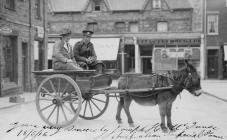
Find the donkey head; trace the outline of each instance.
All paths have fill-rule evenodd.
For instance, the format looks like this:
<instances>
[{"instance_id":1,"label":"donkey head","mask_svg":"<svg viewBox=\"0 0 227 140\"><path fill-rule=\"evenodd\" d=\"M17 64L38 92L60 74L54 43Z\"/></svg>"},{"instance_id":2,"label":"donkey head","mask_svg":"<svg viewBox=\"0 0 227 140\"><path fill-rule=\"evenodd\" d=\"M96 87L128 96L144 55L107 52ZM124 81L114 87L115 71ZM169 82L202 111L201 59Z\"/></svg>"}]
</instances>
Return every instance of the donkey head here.
<instances>
[{"instance_id":1,"label":"donkey head","mask_svg":"<svg viewBox=\"0 0 227 140\"><path fill-rule=\"evenodd\" d=\"M200 78L199 74L197 72L196 68L189 63L188 60L185 60L186 67L185 68L187 74L185 79L184 82L184 88L194 95L197 96L201 95L202 91L201 89Z\"/></svg>"}]
</instances>

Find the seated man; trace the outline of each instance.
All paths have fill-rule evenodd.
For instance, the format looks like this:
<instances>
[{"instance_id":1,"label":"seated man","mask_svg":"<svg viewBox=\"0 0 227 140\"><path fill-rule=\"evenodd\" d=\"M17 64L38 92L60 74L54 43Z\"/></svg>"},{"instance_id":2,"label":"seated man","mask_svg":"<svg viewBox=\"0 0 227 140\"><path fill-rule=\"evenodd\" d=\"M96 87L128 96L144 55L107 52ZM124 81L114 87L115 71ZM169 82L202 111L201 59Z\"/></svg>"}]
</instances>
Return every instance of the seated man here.
<instances>
[{"instance_id":1,"label":"seated man","mask_svg":"<svg viewBox=\"0 0 227 140\"><path fill-rule=\"evenodd\" d=\"M93 33L93 32L88 30L84 30L83 33L83 39L75 44L73 49L74 55L74 56L76 60L80 66L86 69L96 69L96 70L98 73L102 73L103 71L103 64L102 62L97 60L97 56L96 55L93 44L90 42L91 36Z\"/></svg>"},{"instance_id":2,"label":"seated man","mask_svg":"<svg viewBox=\"0 0 227 140\"><path fill-rule=\"evenodd\" d=\"M52 55L53 61L53 69L56 70L83 70L76 62L76 61L72 59L74 59L73 54L72 48L68 42L70 40L71 36L71 31L68 29L63 29L62 33L60 34L61 38L62 39L55 43L55 45L53 47L53 57Z\"/></svg>"}]
</instances>

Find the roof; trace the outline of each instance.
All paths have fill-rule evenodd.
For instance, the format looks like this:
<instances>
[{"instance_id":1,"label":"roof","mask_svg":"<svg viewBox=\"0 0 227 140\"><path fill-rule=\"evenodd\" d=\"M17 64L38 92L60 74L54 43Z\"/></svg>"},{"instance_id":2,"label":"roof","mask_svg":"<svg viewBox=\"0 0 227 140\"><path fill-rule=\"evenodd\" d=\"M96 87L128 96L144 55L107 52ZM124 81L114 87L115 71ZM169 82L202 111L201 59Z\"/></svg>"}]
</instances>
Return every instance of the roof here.
<instances>
[{"instance_id":1,"label":"roof","mask_svg":"<svg viewBox=\"0 0 227 140\"><path fill-rule=\"evenodd\" d=\"M170 9L191 9L192 7L188 0L166 0L167 3Z\"/></svg>"},{"instance_id":2,"label":"roof","mask_svg":"<svg viewBox=\"0 0 227 140\"><path fill-rule=\"evenodd\" d=\"M79 12L84 11L90 0L49 0L49 3L51 11L56 12ZM138 11L143 10L144 7L147 3L148 5L149 0L104 0L109 7L111 11ZM189 0L166 0L166 2L168 5L170 9L185 9L192 8L192 7L188 1Z\"/></svg>"},{"instance_id":3,"label":"roof","mask_svg":"<svg viewBox=\"0 0 227 140\"><path fill-rule=\"evenodd\" d=\"M145 0L107 0L110 6L110 9L113 11L120 11L127 10L125 11L130 10L142 10L145 2L147 1Z\"/></svg>"},{"instance_id":4,"label":"roof","mask_svg":"<svg viewBox=\"0 0 227 140\"><path fill-rule=\"evenodd\" d=\"M49 0L49 4L50 4L51 11L58 12L77 12L84 11L85 8L88 3L89 0L78 0L80 1L76 0Z\"/></svg>"}]
</instances>

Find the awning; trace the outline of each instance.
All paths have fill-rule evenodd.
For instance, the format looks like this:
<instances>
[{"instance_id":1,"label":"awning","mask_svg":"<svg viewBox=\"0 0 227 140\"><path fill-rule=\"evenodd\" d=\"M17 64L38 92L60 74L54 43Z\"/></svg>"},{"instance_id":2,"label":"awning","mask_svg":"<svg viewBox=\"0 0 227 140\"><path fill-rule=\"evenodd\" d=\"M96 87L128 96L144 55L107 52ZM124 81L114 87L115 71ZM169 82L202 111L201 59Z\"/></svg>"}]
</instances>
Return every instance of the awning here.
<instances>
[{"instance_id":1,"label":"awning","mask_svg":"<svg viewBox=\"0 0 227 140\"><path fill-rule=\"evenodd\" d=\"M224 60L227 61L227 44L225 44L224 47L224 57L225 55Z\"/></svg>"},{"instance_id":2,"label":"awning","mask_svg":"<svg viewBox=\"0 0 227 140\"><path fill-rule=\"evenodd\" d=\"M91 42L93 43L95 51L97 56L97 60L116 60L117 58L118 51L119 47L119 44L120 38L91 38ZM71 40L70 38L69 44L70 42L71 46L74 46L75 43L83 39L76 38L72 38Z\"/></svg>"}]
</instances>

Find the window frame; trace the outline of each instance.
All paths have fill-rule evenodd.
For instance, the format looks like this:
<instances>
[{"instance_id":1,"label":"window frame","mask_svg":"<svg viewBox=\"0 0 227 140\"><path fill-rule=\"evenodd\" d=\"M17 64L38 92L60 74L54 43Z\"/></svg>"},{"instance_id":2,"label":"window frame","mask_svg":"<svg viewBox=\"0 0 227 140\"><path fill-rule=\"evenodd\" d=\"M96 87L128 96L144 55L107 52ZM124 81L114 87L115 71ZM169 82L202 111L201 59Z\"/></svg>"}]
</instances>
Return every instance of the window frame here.
<instances>
[{"instance_id":1,"label":"window frame","mask_svg":"<svg viewBox=\"0 0 227 140\"><path fill-rule=\"evenodd\" d=\"M152 3L152 8L155 9L161 9L162 7L162 1L160 0L153 0ZM158 3L158 7L156 7L157 5Z\"/></svg>"},{"instance_id":2,"label":"window frame","mask_svg":"<svg viewBox=\"0 0 227 140\"><path fill-rule=\"evenodd\" d=\"M115 22L115 31L118 32L126 32L126 23L122 21L118 21L120 22ZM117 26L120 25L120 24L125 25L121 27Z\"/></svg>"},{"instance_id":3,"label":"window frame","mask_svg":"<svg viewBox=\"0 0 227 140\"><path fill-rule=\"evenodd\" d=\"M88 23L87 24L87 29L92 30L90 31L97 32L98 30L98 23L96 22L90 22Z\"/></svg>"},{"instance_id":4,"label":"window frame","mask_svg":"<svg viewBox=\"0 0 227 140\"><path fill-rule=\"evenodd\" d=\"M93 11L99 12L97 11L101 11L101 0L94 0L93 3L93 9L92 7ZM98 8L100 9L95 9Z\"/></svg>"},{"instance_id":5,"label":"window frame","mask_svg":"<svg viewBox=\"0 0 227 140\"><path fill-rule=\"evenodd\" d=\"M206 28L207 32L207 35L218 35L219 33L219 24L218 26L219 22L218 19L219 21L219 15L217 14L208 14L207 17L207 30ZM210 28L209 27L209 19L213 16L215 16L217 22L215 27L215 24L214 27L215 32L209 32Z\"/></svg>"},{"instance_id":6,"label":"window frame","mask_svg":"<svg viewBox=\"0 0 227 140\"><path fill-rule=\"evenodd\" d=\"M157 32L168 32L168 22L166 21L158 21L157 24L157 30L156 28ZM166 25L166 30L165 31L163 30L159 30L159 27L160 23L165 23Z\"/></svg>"},{"instance_id":7,"label":"window frame","mask_svg":"<svg viewBox=\"0 0 227 140\"><path fill-rule=\"evenodd\" d=\"M41 0L35 0L35 15L36 19L41 19Z\"/></svg>"},{"instance_id":8,"label":"window frame","mask_svg":"<svg viewBox=\"0 0 227 140\"><path fill-rule=\"evenodd\" d=\"M139 24L136 20L135 22L133 21L134 22L129 22L129 24L128 28L129 32L133 33L137 33L140 32L139 25ZM139 29L136 31L132 31L131 28L132 26L130 25L137 25L135 26Z\"/></svg>"},{"instance_id":9,"label":"window frame","mask_svg":"<svg viewBox=\"0 0 227 140\"><path fill-rule=\"evenodd\" d=\"M11 11L16 11L16 1L14 0L6 0L5 3L4 7L6 8L4 9L13 10Z\"/></svg>"}]
</instances>

